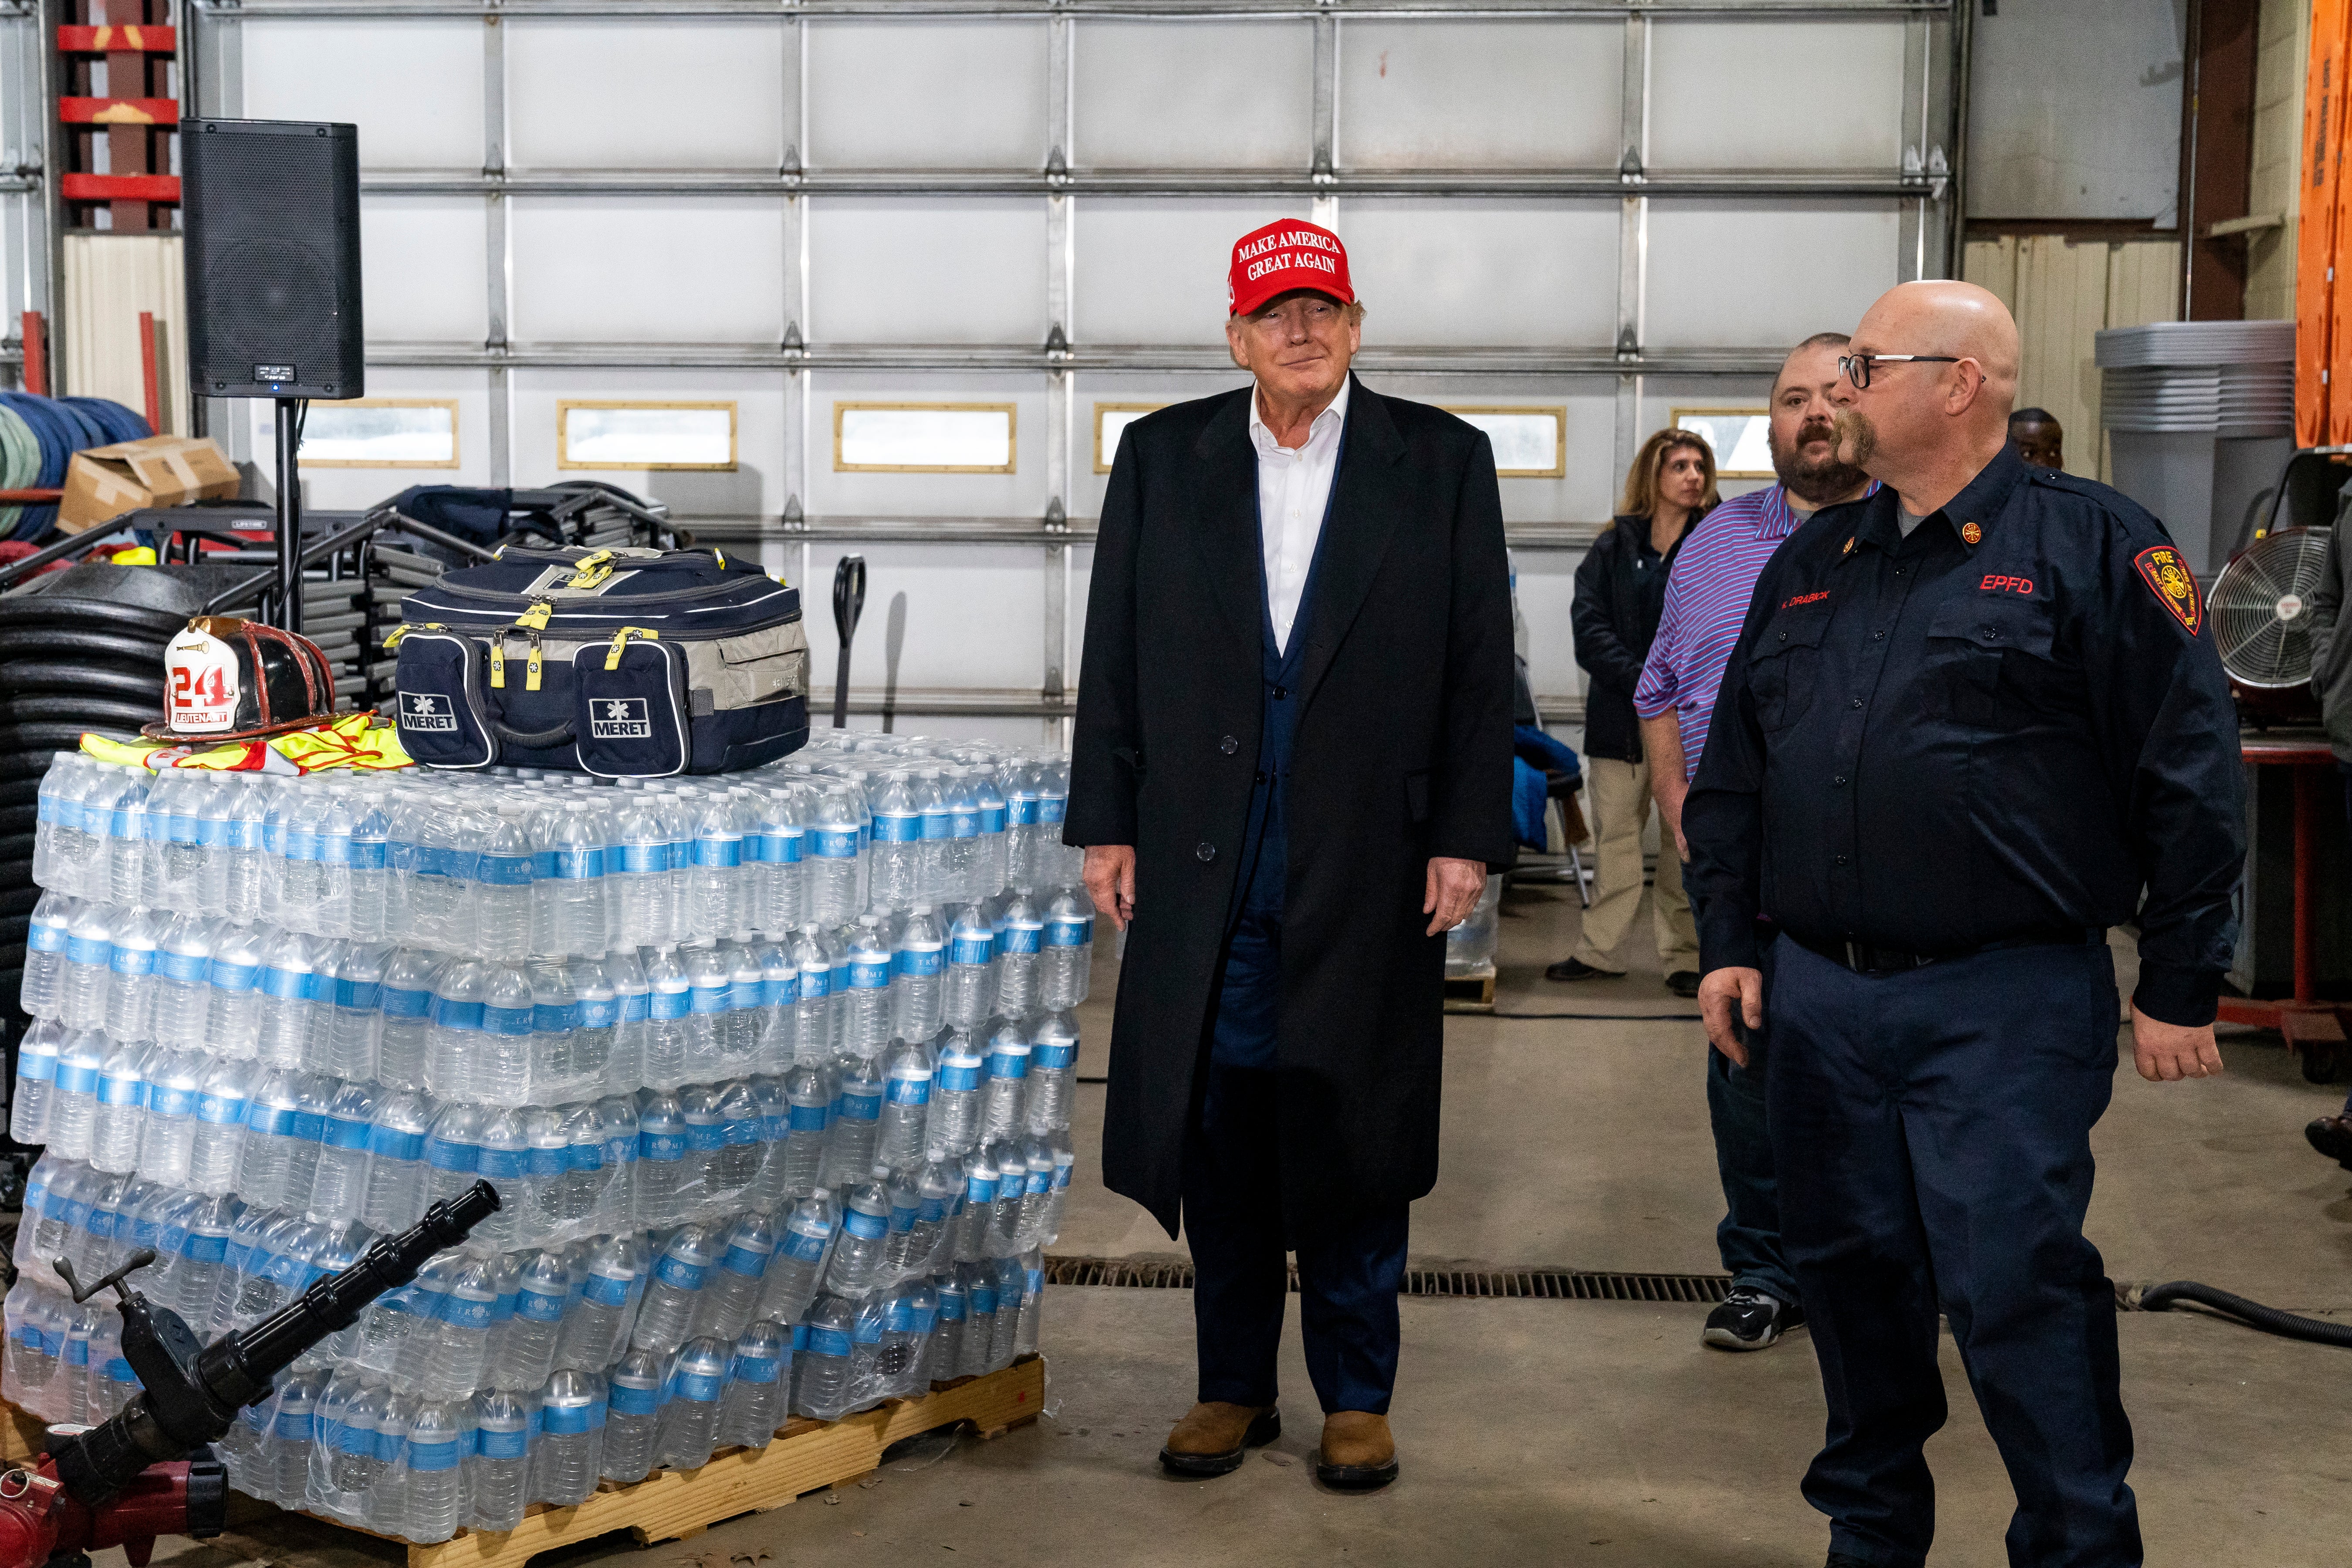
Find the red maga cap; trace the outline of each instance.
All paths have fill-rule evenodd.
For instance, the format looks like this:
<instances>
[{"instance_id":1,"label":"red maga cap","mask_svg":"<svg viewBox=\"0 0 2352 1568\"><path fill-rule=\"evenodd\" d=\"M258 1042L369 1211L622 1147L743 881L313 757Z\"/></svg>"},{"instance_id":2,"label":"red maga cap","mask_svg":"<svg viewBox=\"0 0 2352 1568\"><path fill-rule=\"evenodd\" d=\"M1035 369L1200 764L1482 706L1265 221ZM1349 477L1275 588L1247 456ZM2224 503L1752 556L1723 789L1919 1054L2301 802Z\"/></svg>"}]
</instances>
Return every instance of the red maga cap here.
<instances>
[{"instance_id":1,"label":"red maga cap","mask_svg":"<svg viewBox=\"0 0 2352 1568\"><path fill-rule=\"evenodd\" d=\"M1301 289L1318 290L1343 303L1354 303L1346 250L1336 235L1316 225L1300 220L1280 220L1254 231L1235 243L1229 275L1229 315L1248 315L1279 294Z\"/></svg>"}]
</instances>

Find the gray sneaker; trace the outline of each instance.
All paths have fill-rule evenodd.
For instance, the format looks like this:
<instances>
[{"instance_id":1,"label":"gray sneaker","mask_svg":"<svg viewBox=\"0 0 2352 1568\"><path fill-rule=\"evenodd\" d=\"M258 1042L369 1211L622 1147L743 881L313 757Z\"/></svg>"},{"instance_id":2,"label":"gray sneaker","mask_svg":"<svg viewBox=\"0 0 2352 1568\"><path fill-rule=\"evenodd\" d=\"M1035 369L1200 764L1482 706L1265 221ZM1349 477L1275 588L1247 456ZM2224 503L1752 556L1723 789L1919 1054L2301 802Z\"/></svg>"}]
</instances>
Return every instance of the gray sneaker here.
<instances>
[{"instance_id":1,"label":"gray sneaker","mask_svg":"<svg viewBox=\"0 0 2352 1568\"><path fill-rule=\"evenodd\" d=\"M1788 1331L1805 1321L1801 1307L1752 1288L1741 1288L1733 1289L1708 1315L1702 1336L1704 1344L1728 1351L1757 1351L1770 1347Z\"/></svg>"}]
</instances>

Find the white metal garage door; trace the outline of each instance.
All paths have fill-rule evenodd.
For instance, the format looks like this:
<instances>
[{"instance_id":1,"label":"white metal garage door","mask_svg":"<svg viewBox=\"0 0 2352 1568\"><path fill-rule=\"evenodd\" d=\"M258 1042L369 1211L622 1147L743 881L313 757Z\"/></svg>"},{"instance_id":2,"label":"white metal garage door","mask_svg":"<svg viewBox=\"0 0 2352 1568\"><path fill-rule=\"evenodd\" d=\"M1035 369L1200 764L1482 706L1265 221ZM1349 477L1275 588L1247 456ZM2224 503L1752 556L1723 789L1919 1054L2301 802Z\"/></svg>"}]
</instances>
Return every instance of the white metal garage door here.
<instances>
[{"instance_id":1,"label":"white metal garage door","mask_svg":"<svg viewBox=\"0 0 2352 1568\"><path fill-rule=\"evenodd\" d=\"M542 484L559 478L558 409L569 400L733 405L733 468L598 475L665 499L706 538L758 539L768 563L810 586L817 669L833 668L824 588L841 552L865 553L874 584L853 683L860 710L958 715L955 725L1033 738L1067 711L1089 563L1100 419L1235 384L1221 336L1224 259L1235 235L1282 216L1312 216L1344 236L1369 311L1361 371L1380 389L1457 406L1559 411L1556 473L1504 479L1536 684L1549 718L1570 721L1581 706L1566 621L1570 574L1639 440L1679 406L1757 403L1786 343L1850 324L1885 286L1946 269L1950 6L1917 0L1283 4L817 0L801 5L198 0L190 70L203 113L356 121L362 129L371 395L457 403L457 467L432 471L324 468L309 474L311 506L363 505L410 481ZM857 464L835 444L843 405L967 405L1011 438L1011 461ZM261 405L218 417L251 441Z\"/></svg>"}]
</instances>

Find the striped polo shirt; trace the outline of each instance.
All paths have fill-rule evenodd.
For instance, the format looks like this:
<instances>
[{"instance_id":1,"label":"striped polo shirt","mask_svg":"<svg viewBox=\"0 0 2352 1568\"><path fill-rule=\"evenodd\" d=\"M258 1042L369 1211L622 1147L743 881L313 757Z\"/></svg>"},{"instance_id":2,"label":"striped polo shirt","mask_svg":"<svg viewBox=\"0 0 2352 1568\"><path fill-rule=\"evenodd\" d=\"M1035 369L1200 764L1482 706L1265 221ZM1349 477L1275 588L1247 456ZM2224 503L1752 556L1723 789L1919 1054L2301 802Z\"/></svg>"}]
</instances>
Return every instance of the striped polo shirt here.
<instances>
[{"instance_id":1,"label":"striped polo shirt","mask_svg":"<svg viewBox=\"0 0 2352 1568\"><path fill-rule=\"evenodd\" d=\"M1713 706L1759 576L1769 557L1800 523L1783 485L1778 484L1724 501L1707 513L1681 547L1667 584L1662 617L1634 695L1633 705L1640 717L1652 720L1673 709L1677 718L1687 779L1696 772L1708 731Z\"/></svg>"}]
</instances>

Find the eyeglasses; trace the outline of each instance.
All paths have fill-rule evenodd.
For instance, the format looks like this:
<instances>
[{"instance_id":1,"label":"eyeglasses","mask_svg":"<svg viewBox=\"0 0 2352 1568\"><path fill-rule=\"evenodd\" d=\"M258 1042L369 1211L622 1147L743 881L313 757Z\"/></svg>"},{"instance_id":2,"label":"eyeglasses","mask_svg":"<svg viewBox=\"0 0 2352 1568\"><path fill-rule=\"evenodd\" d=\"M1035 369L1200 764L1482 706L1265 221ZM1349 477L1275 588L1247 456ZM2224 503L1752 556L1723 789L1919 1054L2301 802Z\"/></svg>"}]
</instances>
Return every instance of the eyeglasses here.
<instances>
[{"instance_id":1,"label":"eyeglasses","mask_svg":"<svg viewBox=\"0 0 2352 1568\"><path fill-rule=\"evenodd\" d=\"M1840 371L1857 390L1866 390L1870 384L1874 364L1919 363L1959 363L1962 356L1912 354L1865 354L1841 355L1838 361Z\"/></svg>"}]
</instances>

